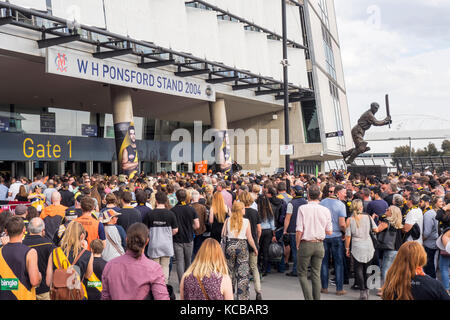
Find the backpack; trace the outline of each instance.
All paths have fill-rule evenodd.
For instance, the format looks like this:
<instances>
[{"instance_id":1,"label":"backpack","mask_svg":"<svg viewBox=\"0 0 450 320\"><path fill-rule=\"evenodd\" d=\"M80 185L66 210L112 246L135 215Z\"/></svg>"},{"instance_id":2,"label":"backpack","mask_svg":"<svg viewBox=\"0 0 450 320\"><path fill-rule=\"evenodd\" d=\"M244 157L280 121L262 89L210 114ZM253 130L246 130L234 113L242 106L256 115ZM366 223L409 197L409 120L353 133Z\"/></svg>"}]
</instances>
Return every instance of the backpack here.
<instances>
[{"instance_id":1,"label":"backpack","mask_svg":"<svg viewBox=\"0 0 450 320\"><path fill-rule=\"evenodd\" d=\"M53 258L57 265L57 269L54 270L52 282L50 288L50 300L82 300L84 297L84 290L78 273L73 267L87 249L84 249L80 252L71 265L61 248L59 247L53 250ZM61 254L63 257L63 264L60 260Z\"/></svg>"}]
</instances>

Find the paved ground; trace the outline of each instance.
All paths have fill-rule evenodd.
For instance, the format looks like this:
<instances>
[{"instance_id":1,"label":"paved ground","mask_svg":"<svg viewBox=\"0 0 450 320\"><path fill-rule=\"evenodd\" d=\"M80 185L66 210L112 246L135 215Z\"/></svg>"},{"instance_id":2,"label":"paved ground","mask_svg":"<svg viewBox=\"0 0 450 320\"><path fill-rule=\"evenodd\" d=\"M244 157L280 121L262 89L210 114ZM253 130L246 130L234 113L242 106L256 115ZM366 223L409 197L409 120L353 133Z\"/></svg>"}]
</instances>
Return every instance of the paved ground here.
<instances>
[{"instance_id":1,"label":"paved ground","mask_svg":"<svg viewBox=\"0 0 450 320\"><path fill-rule=\"evenodd\" d=\"M294 277L289 277L282 273L277 273L276 271L272 271L272 273L263 278L261 283L262 289L262 296L264 300L304 300L302 292L298 278ZM353 290L350 288L353 283L354 279L350 279L350 285L344 285L344 290L346 290L347 294L343 296L338 296L335 294L336 290L335 286L330 285L328 289L330 293L326 294L321 294L321 300L359 300L359 290ZM169 282L173 286L177 296L179 300L179 294L178 292L179 288L177 276L174 264ZM381 298L376 295L376 290L371 290L370 293L369 300L381 300ZM251 300L255 300L255 293L253 283L252 281L250 285L251 295Z\"/></svg>"}]
</instances>

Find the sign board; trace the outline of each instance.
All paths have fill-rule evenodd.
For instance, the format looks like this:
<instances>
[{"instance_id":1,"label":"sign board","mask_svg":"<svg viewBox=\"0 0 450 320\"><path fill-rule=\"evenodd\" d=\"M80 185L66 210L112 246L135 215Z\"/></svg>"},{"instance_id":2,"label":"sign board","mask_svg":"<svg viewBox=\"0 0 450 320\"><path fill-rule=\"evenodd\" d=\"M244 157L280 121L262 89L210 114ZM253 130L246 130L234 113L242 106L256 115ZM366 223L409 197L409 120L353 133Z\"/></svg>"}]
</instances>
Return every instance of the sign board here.
<instances>
[{"instance_id":1,"label":"sign board","mask_svg":"<svg viewBox=\"0 0 450 320\"><path fill-rule=\"evenodd\" d=\"M294 145L281 145L280 148L280 155L293 155L294 153Z\"/></svg>"},{"instance_id":2,"label":"sign board","mask_svg":"<svg viewBox=\"0 0 450 320\"><path fill-rule=\"evenodd\" d=\"M56 128L55 113L51 113L47 112L48 113L42 113L40 116L40 132L50 133L54 133L56 132Z\"/></svg>"},{"instance_id":3,"label":"sign board","mask_svg":"<svg viewBox=\"0 0 450 320\"><path fill-rule=\"evenodd\" d=\"M4 117L0 117L0 132L9 132L10 120L9 118Z\"/></svg>"},{"instance_id":4,"label":"sign board","mask_svg":"<svg viewBox=\"0 0 450 320\"><path fill-rule=\"evenodd\" d=\"M195 173L198 174L206 174L207 172L208 161L203 161L199 162L196 162L195 165Z\"/></svg>"},{"instance_id":5,"label":"sign board","mask_svg":"<svg viewBox=\"0 0 450 320\"><path fill-rule=\"evenodd\" d=\"M338 132L334 132L326 133L326 138L341 137L344 135L343 131L336 131Z\"/></svg>"},{"instance_id":6,"label":"sign board","mask_svg":"<svg viewBox=\"0 0 450 320\"><path fill-rule=\"evenodd\" d=\"M95 125L86 124L82 124L82 135L84 136L97 137L97 126Z\"/></svg>"},{"instance_id":7,"label":"sign board","mask_svg":"<svg viewBox=\"0 0 450 320\"><path fill-rule=\"evenodd\" d=\"M185 77L178 77L171 73L156 69L147 69L139 68L135 65L120 64L110 59L105 60L93 58L90 54L83 55L79 52L63 48L47 48L46 68L46 72L54 74L121 86L173 95L208 101L214 102L216 100L214 87L202 80Z\"/></svg>"}]
</instances>

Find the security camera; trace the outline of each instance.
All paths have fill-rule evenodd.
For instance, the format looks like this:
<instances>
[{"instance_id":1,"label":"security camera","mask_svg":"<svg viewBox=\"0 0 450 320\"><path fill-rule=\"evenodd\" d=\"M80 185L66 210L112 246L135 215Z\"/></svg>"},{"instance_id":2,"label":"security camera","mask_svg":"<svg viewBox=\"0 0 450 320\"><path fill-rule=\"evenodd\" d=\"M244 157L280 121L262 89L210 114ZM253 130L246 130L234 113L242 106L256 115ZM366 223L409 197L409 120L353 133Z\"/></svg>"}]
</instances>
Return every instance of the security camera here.
<instances>
[{"instance_id":1,"label":"security camera","mask_svg":"<svg viewBox=\"0 0 450 320\"><path fill-rule=\"evenodd\" d=\"M272 117L273 120L277 120L278 119L278 115L277 114L273 114Z\"/></svg>"}]
</instances>

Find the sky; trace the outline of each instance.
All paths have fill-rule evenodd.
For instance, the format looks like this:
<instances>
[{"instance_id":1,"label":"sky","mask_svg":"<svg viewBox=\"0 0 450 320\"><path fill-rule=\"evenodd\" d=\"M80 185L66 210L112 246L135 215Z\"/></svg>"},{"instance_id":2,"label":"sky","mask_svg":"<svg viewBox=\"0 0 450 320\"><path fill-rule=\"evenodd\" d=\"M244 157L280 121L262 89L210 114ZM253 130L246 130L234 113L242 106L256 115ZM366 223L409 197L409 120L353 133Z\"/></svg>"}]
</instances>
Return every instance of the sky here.
<instances>
[{"instance_id":1,"label":"sky","mask_svg":"<svg viewBox=\"0 0 450 320\"><path fill-rule=\"evenodd\" d=\"M450 129L450 0L334 0L337 18L340 45L352 127L361 114L368 109L371 102L379 102L380 110L376 116L380 119L386 116L384 97L387 92L390 97L390 106L393 123L392 131L439 129ZM407 141L385 143L371 142L372 152L392 152L395 145L406 145ZM414 141L413 146L422 148L428 144L429 140ZM390 130L386 127L369 129L374 132ZM442 140L432 140L439 149Z\"/></svg>"}]
</instances>

